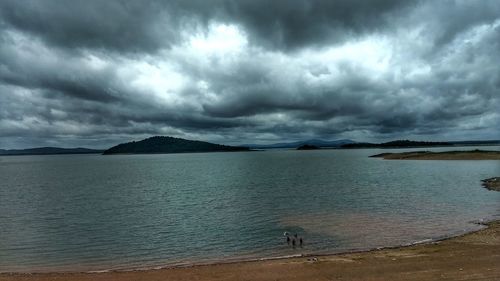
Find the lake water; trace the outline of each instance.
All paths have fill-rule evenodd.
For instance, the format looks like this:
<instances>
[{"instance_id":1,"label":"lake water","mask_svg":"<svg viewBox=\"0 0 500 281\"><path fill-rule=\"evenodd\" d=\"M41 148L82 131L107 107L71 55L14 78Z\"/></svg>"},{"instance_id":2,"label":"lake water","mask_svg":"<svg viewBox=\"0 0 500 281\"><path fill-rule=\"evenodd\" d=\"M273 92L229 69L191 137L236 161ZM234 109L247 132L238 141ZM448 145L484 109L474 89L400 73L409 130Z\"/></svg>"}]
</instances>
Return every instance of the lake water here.
<instances>
[{"instance_id":1,"label":"lake water","mask_svg":"<svg viewBox=\"0 0 500 281\"><path fill-rule=\"evenodd\" d=\"M500 219L500 192L489 191L479 185L481 179L500 175L500 161L417 161L385 160L367 157L385 150L363 150L279 151L190 154L104 156L98 155L25 156L0 157L0 272L93 271L113 269L136 269L171 265L293 255L307 253L330 253L398 245L455 235L480 228L474 221ZM304 247L290 248L282 236L285 231L304 237ZM500 147L481 148L496 150Z\"/></svg>"}]
</instances>

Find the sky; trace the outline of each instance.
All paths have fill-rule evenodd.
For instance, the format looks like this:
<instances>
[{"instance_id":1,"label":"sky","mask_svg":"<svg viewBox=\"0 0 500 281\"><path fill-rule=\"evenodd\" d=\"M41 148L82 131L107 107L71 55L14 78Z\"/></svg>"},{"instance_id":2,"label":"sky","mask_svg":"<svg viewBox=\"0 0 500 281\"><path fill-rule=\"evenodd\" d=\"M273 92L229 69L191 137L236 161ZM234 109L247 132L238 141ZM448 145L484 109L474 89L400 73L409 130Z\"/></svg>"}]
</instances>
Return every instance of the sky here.
<instances>
[{"instance_id":1,"label":"sky","mask_svg":"<svg viewBox=\"0 0 500 281\"><path fill-rule=\"evenodd\" d=\"M169 1L101 0L70 1L64 0L1 0L0 5L0 148L19 148L48 146L105 148L123 142L142 139L154 135L164 135L229 144L255 143L260 144L316 138L327 140L344 139L377 142L399 139L423 140L427 141L500 139L500 4L498 0L465 1L359 0L314 1L308 0Z\"/></svg>"}]
</instances>

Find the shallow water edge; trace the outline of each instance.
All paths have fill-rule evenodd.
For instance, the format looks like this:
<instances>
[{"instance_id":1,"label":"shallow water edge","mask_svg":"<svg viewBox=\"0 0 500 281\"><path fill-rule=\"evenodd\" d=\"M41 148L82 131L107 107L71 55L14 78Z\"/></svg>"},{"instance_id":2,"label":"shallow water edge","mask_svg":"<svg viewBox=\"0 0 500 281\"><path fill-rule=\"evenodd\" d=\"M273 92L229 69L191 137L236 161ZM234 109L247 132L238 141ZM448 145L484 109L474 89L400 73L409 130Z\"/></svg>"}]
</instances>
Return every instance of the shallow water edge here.
<instances>
[{"instance_id":1,"label":"shallow water edge","mask_svg":"<svg viewBox=\"0 0 500 281\"><path fill-rule=\"evenodd\" d=\"M399 245L361 249L355 249L337 252L327 252L300 254L296 254L280 256L245 258L237 258L218 260L214 260L203 262L183 262L167 264L158 266L136 267L121 269L112 269L73 271L69 270L57 271L11 272L0 272L0 276L17 275L37 275L60 274L102 274L109 273L132 272L143 272L155 270L164 270L180 268L189 268L246 263L282 260L288 260L298 258L310 258L333 257L351 254L357 254L368 253L385 250L400 249L421 245L437 244L444 241L460 238L471 234L480 232L488 228L491 223L500 223L500 219L493 219L489 220L481 220L470 223L479 227L474 230L467 231L463 233L454 234L436 237Z\"/></svg>"}]
</instances>

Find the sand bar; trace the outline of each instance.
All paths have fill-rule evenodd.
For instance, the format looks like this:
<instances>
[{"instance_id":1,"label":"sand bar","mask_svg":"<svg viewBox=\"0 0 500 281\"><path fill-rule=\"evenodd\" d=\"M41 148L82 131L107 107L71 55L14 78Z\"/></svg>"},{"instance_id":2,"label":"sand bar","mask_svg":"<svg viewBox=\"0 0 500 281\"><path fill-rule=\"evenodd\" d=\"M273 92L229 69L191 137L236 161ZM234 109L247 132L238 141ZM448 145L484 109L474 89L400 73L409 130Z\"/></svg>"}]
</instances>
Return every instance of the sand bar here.
<instances>
[{"instance_id":1,"label":"sand bar","mask_svg":"<svg viewBox=\"0 0 500 281\"><path fill-rule=\"evenodd\" d=\"M121 272L93 273L12 274L0 274L0 281L35 280L45 281L52 280L71 280L75 281L100 280L132 280L137 281L146 280L150 281L159 280L275 280L393 280L500 280L500 221L490 223L488 228L476 232L434 243L359 253L355 253L325 256L320 256L313 262L311 257L292 258L288 259L197 266L143 271Z\"/></svg>"},{"instance_id":2,"label":"sand bar","mask_svg":"<svg viewBox=\"0 0 500 281\"><path fill-rule=\"evenodd\" d=\"M371 156L369 157L377 157L385 159L394 160L500 160L500 151L471 150L472 151L450 151L442 152L420 151L409 152L395 153L383 153Z\"/></svg>"}]
</instances>

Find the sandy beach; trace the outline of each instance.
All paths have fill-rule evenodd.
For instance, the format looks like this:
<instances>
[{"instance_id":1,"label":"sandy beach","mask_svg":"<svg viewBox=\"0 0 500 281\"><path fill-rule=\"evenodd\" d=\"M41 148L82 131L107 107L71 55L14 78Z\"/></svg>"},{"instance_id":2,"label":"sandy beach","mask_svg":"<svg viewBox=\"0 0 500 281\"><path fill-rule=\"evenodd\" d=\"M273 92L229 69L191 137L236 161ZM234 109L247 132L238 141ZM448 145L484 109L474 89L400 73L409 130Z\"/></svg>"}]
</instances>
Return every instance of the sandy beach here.
<instances>
[{"instance_id":1,"label":"sandy beach","mask_svg":"<svg viewBox=\"0 0 500 281\"><path fill-rule=\"evenodd\" d=\"M482 230L462 236L428 244L423 244L406 247L327 256L292 258L288 259L194 266L142 271L97 273L60 273L38 274L0 274L0 281L36 280L42 281L57 280L83 281L92 280L132 280L136 281L145 280L259 280L374 280L500 280L500 221L489 223L488 227Z\"/></svg>"}]
</instances>

